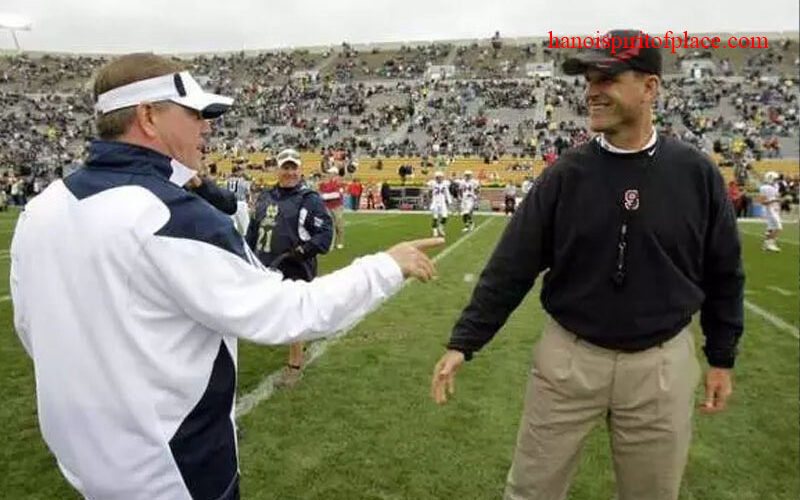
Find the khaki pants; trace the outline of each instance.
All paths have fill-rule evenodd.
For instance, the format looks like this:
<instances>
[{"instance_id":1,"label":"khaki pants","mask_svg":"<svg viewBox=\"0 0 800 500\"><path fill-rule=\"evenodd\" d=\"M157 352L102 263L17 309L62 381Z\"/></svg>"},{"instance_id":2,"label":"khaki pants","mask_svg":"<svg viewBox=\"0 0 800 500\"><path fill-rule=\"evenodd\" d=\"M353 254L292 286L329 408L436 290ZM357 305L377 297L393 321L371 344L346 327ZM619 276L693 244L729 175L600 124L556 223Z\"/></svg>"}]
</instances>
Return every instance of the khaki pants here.
<instances>
[{"instance_id":1,"label":"khaki pants","mask_svg":"<svg viewBox=\"0 0 800 500\"><path fill-rule=\"evenodd\" d=\"M551 319L536 347L512 466L509 473L504 499L509 500L561 500L565 498L586 436L598 421L605 420L609 431L619 500L677 500L690 443L694 390L699 381L700 371L691 334L687 328L662 345L638 353L626 353L601 348L580 340Z\"/></svg>"}]
</instances>

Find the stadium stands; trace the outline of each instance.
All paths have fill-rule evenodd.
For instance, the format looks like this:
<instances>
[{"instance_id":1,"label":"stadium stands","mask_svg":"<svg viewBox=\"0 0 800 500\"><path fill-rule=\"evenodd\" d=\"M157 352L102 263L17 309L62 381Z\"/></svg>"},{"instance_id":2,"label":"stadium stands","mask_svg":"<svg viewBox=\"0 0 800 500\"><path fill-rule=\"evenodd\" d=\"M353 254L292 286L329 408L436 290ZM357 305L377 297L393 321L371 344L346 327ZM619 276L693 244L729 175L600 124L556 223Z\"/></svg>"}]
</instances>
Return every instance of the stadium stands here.
<instances>
[{"instance_id":1,"label":"stadium stands","mask_svg":"<svg viewBox=\"0 0 800 500\"><path fill-rule=\"evenodd\" d=\"M581 80L559 78L558 64L570 49L548 49L546 40L515 40L498 38L470 42L361 47L344 44L317 53L304 50L202 55L182 60L212 90L236 96L235 108L215 124L207 158L222 176L242 164L260 183L274 180L268 164L271 152L287 146L301 149L310 176L323 165L360 163L356 174L364 181L400 183L399 166L410 165L414 173L405 180L413 184L425 182L437 167L454 173L472 169L483 183L521 182L525 177L536 175L565 149L588 139L590 134L585 128ZM675 135L716 156L726 178L733 178L733 170L750 165L750 172L776 170L791 178L798 178L798 65L800 61L797 38L771 38L769 49L721 49L707 53L665 51L665 87L655 115L661 132ZM108 59L100 56L24 55L0 55L0 140L0 170L26 179L29 187L35 178L47 182L81 160L87 140L92 137L92 106L87 84L93 71ZM710 78L695 80L681 74L683 62L707 58L718 71ZM528 63L554 62L556 77L525 77ZM453 78L426 81L427 67L446 64L456 69Z\"/></svg>"}]
</instances>

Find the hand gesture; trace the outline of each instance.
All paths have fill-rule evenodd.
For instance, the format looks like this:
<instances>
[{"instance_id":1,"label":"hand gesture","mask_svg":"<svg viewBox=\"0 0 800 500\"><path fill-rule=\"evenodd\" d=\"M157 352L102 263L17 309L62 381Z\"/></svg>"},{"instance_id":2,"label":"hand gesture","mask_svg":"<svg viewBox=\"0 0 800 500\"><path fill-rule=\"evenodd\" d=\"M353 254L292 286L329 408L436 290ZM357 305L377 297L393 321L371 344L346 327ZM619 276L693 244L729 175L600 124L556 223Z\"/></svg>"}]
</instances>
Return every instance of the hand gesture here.
<instances>
[{"instance_id":1,"label":"hand gesture","mask_svg":"<svg viewBox=\"0 0 800 500\"><path fill-rule=\"evenodd\" d=\"M436 276L435 266L431 260L423 251L442 245L446 241L442 238L427 238L404 242L398 244L390 248L387 252L397 263L400 267L405 277L414 277L425 283Z\"/></svg>"}]
</instances>

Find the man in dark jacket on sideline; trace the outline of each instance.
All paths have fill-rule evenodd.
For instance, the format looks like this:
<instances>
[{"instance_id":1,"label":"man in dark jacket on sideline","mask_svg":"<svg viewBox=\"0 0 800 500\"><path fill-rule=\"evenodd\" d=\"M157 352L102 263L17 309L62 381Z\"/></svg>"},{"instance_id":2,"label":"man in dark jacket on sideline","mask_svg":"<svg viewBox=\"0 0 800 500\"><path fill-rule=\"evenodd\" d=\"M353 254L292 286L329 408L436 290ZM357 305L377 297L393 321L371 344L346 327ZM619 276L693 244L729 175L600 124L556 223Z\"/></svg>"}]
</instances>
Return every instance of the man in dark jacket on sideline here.
<instances>
[{"instance_id":1,"label":"man in dark jacket on sideline","mask_svg":"<svg viewBox=\"0 0 800 500\"><path fill-rule=\"evenodd\" d=\"M277 157L278 169L278 184L261 192L256 203L254 218L250 222L245 239L263 264L282 272L285 279L310 281L317 276L317 255L327 253L333 240L333 226L332 219L320 195L301 182L301 159L299 153L291 148L280 152ZM290 344L288 364L279 385L290 387L296 384L300 377L304 353L303 343Z\"/></svg>"}]
</instances>

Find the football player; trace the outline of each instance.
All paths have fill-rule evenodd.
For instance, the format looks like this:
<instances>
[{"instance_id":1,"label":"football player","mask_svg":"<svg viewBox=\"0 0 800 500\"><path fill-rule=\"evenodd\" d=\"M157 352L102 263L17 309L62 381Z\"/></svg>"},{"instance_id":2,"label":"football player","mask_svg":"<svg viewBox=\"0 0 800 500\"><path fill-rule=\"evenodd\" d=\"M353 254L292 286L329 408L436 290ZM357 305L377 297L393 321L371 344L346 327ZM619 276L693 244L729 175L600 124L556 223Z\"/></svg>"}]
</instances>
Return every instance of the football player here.
<instances>
[{"instance_id":1,"label":"football player","mask_svg":"<svg viewBox=\"0 0 800 500\"><path fill-rule=\"evenodd\" d=\"M227 189L235 194L237 202L237 211L232 217L236 227L240 234L244 235L248 228L250 220L250 215L248 203L251 189L251 183L247 178L241 167L235 167L231 175L227 180Z\"/></svg>"},{"instance_id":2,"label":"football player","mask_svg":"<svg viewBox=\"0 0 800 500\"><path fill-rule=\"evenodd\" d=\"M445 226L448 214L448 206L452 203L452 199L449 188L451 184L444 177L443 171L436 171L434 180L428 181L428 186L431 198L430 209L432 216L432 231L434 237L445 237Z\"/></svg>"},{"instance_id":3,"label":"football player","mask_svg":"<svg viewBox=\"0 0 800 500\"><path fill-rule=\"evenodd\" d=\"M464 226L461 232L466 232L474 229L474 222L473 213L478 201L478 197L480 190L480 183L472 177L472 172L468 170L464 174L464 179L460 182L461 202L461 215Z\"/></svg>"},{"instance_id":4,"label":"football player","mask_svg":"<svg viewBox=\"0 0 800 500\"><path fill-rule=\"evenodd\" d=\"M762 245L762 249L774 252L779 252L780 250L776 243L776 239L779 233L782 229L782 224L780 218L780 199L779 190L777 186L779 175L775 172L770 171L764 174L764 183L759 190L759 202L764 206L764 216L766 223L766 227L765 238Z\"/></svg>"}]
</instances>

